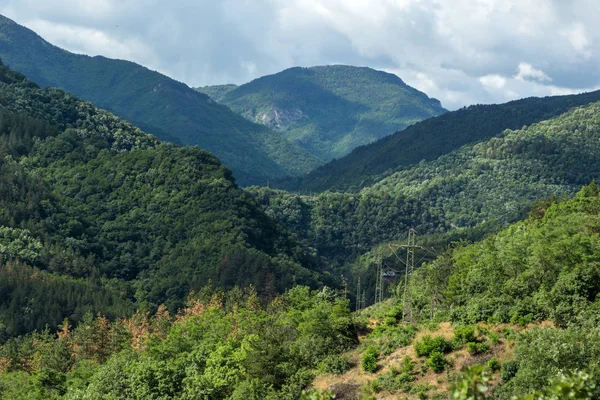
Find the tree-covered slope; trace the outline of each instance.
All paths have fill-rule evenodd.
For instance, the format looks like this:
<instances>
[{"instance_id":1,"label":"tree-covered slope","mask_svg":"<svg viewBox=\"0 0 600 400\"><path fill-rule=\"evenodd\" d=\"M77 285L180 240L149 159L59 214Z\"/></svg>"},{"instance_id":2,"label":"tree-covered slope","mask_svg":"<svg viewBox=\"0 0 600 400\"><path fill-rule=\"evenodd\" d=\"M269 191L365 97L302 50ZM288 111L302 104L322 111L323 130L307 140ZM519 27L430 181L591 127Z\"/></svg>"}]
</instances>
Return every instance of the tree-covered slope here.
<instances>
[{"instance_id":1,"label":"tree-covered slope","mask_svg":"<svg viewBox=\"0 0 600 400\"><path fill-rule=\"evenodd\" d=\"M487 230L515 221L522 217L531 203L541 198L553 195L572 195L583 185L600 177L600 101L568 112L559 116L516 131L507 130L499 136L455 150L435 160L404 168L375 184L356 193L335 193L327 192L312 196L304 196L284 191L262 188L250 188L270 216L275 217L310 243L325 255L339 261L349 261L379 244L404 238L409 227L414 226L420 234L451 232L464 232L485 225Z\"/></svg>"},{"instance_id":2,"label":"tree-covered slope","mask_svg":"<svg viewBox=\"0 0 600 400\"><path fill-rule=\"evenodd\" d=\"M338 65L307 68L291 68L276 74L263 77L238 87L231 85L211 86L197 89L250 120L270 127L301 147L325 161L343 156L356 147L372 142L414 123L445 112L438 101L407 85L395 75L367 68Z\"/></svg>"},{"instance_id":3,"label":"tree-covered slope","mask_svg":"<svg viewBox=\"0 0 600 400\"><path fill-rule=\"evenodd\" d=\"M33 32L0 15L0 58L13 69L23 73L39 85L57 87L73 93L130 121L141 122L162 139L175 141L180 144L198 145L216 155L228 166L233 169L236 177L241 184L262 184L268 179L306 173L320 163L317 159L284 139L280 135L261 125L252 123L202 94L175 80L131 62L73 54L50 44Z\"/></svg>"},{"instance_id":4,"label":"tree-covered slope","mask_svg":"<svg viewBox=\"0 0 600 400\"><path fill-rule=\"evenodd\" d=\"M344 191L357 191L374 183L398 169L417 164L423 160L433 160L466 144L488 139L499 134L506 129L515 129L557 116L574 107L585 105L600 100L600 91L585 94L539 98L529 98L498 105L474 105L417 123L400 132L395 133L372 144L360 147L341 159L333 161L316 169L302 178L286 180L277 184L280 188L305 192L319 192L327 190Z\"/></svg>"},{"instance_id":5,"label":"tree-covered slope","mask_svg":"<svg viewBox=\"0 0 600 400\"><path fill-rule=\"evenodd\" d=\"M297 282L316 283L319 279L319 262L275 221L266 216L254 199L235 185L231 172L216 157L197 147L184 147L163 143L111 114L58 89L41 88L0 64L0 244L0 324L9 336L60 322L65 316L77 321L89 310L114 317L133 310L132 300L148 308L165 303L172 311L181 307L189 292L211 283L217 287L254 284L261 296L271 297ZM30 310L23 314L18 311L22 306Z\"/></svg>"}]
</instances>

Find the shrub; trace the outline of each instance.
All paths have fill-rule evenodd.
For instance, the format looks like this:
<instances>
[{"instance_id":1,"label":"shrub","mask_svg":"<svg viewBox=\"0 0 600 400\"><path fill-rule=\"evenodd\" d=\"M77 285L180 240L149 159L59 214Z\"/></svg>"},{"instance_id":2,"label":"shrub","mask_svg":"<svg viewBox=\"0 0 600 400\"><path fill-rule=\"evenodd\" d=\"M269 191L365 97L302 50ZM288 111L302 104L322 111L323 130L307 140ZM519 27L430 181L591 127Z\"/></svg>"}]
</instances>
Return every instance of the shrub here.
<instances>
[{"instance_id":1,"label":"shrub","mask_svg":"<svg viewBox=\"0 0 600 400\"><path fill-rule=\"evenodd\" d=\"M402 359L401 368L402 373L410 374L414 371L415 365L412 361L411 356L407 355Z\"/></svg>"},{"instance_id":2,"label":"shrub","mask_svg":"<svg viewBox=\"0 0 600 400\"><path fill-rule=\"evenodd\" d=\"M500 341L498 333L494 332L491 332L489 336L492 344L495 345L497 345L499 342Z\"/></svg>"},{"instance_id":3,"label":"shrub","mask_svg":"<svg viewBox=\"0 0 600 400\"><path fill-rule=\"evenodd\" d=\"M397 381L400 385L412 382L416 379L413 375L404 372L399 375L398 376L396 379Z\"/></svg>"},{"instance_id":4,"label":"shrub","mask_svg":"<svg viewBox=\"0 0 600 400\"><path fill-rule=\"evenodd\" d=\"M388 326L395 326L397 321L395 317L386 317L384 321L384 324Z\"/></svg>"},{"instance_id":5,"label":"shrub","mask_svg":"<svg viewBox=\"0 0 600 400\"><path fill-rule=\"evenodd\" d=\"M520 365L518 361L514 360L510 361L508 361L502 364L500 376L503 382L507 382L511 380L517 373Z\"/></svg>"},{"instance_id":6,"label":"shrub","mask_svg":"<svg viewBox=\"0 0 600 400\"><path fill-rule=\"evenodd\" d=\"M474 355L478 354L487 353L491 351L490 345L489 344L485 342L481 343L480 343L471 342L467 343L467 350L469 354Z\"/></svg>"},{"instance_id":7,"label":"shrub","mask_svg":"<svg viewBox=\"0 0 600 400\"><path fill-rule=\"evenodd\" d=\"M453 342L460 346L470 342L476 342L477 338L475 334L475 327L470 325L464 326L456 327L454 331L454 337Z\"/></svg>"},{"instance_id":8,"label":"shrub","mask_svg":"<svg viewBox=\"0 0 600 400\"><path fill-rule=\"evenodd\" d=\"M441 336L432 337L426 334L421 341L415 342L414 346L417 356L429 356L432 352L447 353L452 350L452 346L450 342L445 339Z\"/></svg>"},{"instance_id":9,"label":"shrub","mask_svg":"<svg viewBox=\"0 0 600 400\"><path fill-rule=\"evenodd\" d=\"M447 364L447 360L442 352L435 351L433 352L432 352L428 360L428 364L429 366L434 372L439 373L443 372Z\"/></svg>"},{"instance_id":10,"label":"shrub","mask_svg":"<svg viewBox=\"0 0 600 400\"><path fill-rule=\"evenodd\" d=\"M374 347L369 347L364 353L361 359L361 366L364 371L374 373L377 369L377 361L379 354L378 350Z\"/></svg>"},{"instance_id":11,"label":"shrub","mask_svg":"<svg viewBox=\"0 0 600 400\"><path fill-rule=\"evenodd\" d=\"M497 358L493 357L488 361L487 365L489 369L493 372L497 372L501 367L501 365Z\"/></svg>"},{"instance_id":12,"label":"shrub","mask_svg":"<svg viewBox=\"0 0 600 400\"><path fill-rule=\"evenodd\" d=\"M348 357L336 355L331 355L326 357L319 363L317 368L320 372L334 374L341 374L348 370L349 366L349 362Z\"/></svg>"}]
</instances>

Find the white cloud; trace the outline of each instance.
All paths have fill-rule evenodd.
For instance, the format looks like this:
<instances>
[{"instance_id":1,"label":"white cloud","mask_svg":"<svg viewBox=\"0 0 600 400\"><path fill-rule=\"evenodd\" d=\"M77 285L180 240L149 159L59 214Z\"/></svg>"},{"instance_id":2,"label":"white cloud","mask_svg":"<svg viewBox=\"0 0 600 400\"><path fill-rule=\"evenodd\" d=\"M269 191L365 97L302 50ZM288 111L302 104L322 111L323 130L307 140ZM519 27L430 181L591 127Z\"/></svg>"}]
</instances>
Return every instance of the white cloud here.
<instances>
[{"instance_id":1,"label":"white cloud","mask_svg":"<svg viewBox=\"0 0 600 400\"><path fill-rule=\"evenodd\" d=\"M518 71L516 75L515 74L515 79L520 80L534 80L540 82L549 82L553 80L543 71L535 68L529 63L521 62L518 66Z\"/></svg>"},{"instance_id":2,"label":"white cloud","mask_svg":"<svg viewBox=\"0 0 600 400\"><path fill-rule=\"evenodd\" d=\"M490 74L479 78L479 80L484 87L494 89L496 90L505 88L506 83L506 78L503 77L499 75L494 74Z\"/></svg>"},{"instance_id":3,"label":"white cloud","mask_svg":"<svg viewBox=\"0 0 600 400\"><path fill-rule=\"evenodd\" d=\"M591 51L600 38L600 26L597 22L597 0L452 0L196 0L171 0L168 4L158 0L2 0L0 12L33 29L58 46L74 51L133 60L194 86L222 83L240 83L296 65L308 66L335 63L369 66L397 73L405 82L441 100L445 107L454 108L469 104L506 101L517 97L589 90L600 85L600 52Z\"/></svg>"}]
</instances>

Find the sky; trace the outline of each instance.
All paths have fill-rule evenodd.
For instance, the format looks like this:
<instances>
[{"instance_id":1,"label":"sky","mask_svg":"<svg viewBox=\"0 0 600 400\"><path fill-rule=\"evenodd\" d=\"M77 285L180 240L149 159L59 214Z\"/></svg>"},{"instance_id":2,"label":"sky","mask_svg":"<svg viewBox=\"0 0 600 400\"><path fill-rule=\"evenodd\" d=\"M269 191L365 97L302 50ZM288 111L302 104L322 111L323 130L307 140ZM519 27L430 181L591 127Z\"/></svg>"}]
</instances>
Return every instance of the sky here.
<instances>
[{"instance_id":1,"label":"sky","mask_svg":"<svg viewBox=\"0 0 600 400\"><path fill-rule=\"evenodd\" d=\"M600 25L597 21L599 0L246 0L1 0L0 13L35 31L48 41L72 52L130 60L158 71L194 87L226 83L240 84L294 66L344 64L369 67L395 73L408 84L438 99L448 110L479 103L498 103L524 97L566 94L600 89Z\"/></svg>"}]
</instances>

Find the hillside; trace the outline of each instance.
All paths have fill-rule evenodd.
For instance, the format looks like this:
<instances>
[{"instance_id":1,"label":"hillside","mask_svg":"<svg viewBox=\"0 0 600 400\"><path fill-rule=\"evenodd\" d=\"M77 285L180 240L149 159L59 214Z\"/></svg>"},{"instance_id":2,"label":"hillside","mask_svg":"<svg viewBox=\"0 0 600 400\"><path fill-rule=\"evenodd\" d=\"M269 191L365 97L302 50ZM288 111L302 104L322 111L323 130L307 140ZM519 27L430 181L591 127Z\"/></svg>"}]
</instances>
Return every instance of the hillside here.
<instances>
[{"instance_id":1,"label":"hillside","mask_svg":"<svg viewBox=\"0 0 600 400\"><path fill-rule=\"evenodd\" d=\"M270 215L277 219L325 255L342 264L353 261L356 257L383 243L404 239L409 228L414 226L421 235L450 232L448 239L456 239L462 235L471 235L475 229L481 231L473 236L477 237L524 217L531 203L547 196L573 195L581 186L600 177L600 101L573 110L554 118L515 131L507 130L499 136L474 144L466 145L435 160L404 168L358 193L324 193L312 196L304 196L284 191L262 188L249 188ZM390 262L397 265L392 255Z\"/></svg>"},{"instance_id":2,"label":"hillside","mask_svg":"<svg viewBox=\"0 0 600 400\"><path fill-rule=\"evenodd\" d=\"M417 122L446 112L438 101L407 85L395 75L367 68L337 65L306 68L291 68L276 74L262 77L238 87L231 85L211 86L197 89L251 121L266 125L325 162L343 156L356 147L370 143Z\"/></svg>"},{"instance_id":3,"label":"hillside","mask_svg":"<svg viewBox=\"0 0 600 400\"><path fill-rule=\"evenodd\" d=\"M280 135L261 125L252 123L180 82L131 62L73 54L52 45L30 30L0 15L0 58L13 69L23 73L39 85L61 88L112 112L129 121L143 123L162 139L188 145L197 145L214 154L233 171L240 184L263 184L269 179L306 173L319 164L317 159L284 139Z\"/></svg>"},{"instance_id":4,"label":"hillside","mask_svg":"<svg viewBox=\"0 0 600 400\"><path fill-rule=\"evenodd\" d=\"M414 124L403 131L395 133L372 144L357 148L348 155L316 169L302 178L285 180L274 185L279 188L307 193L321 192L326 190L339 191L357 191L376 182L396 170L417 164L423 160L430 161L470 143L485 140L501 134L505 129L518 129L559 115L574 107L582 106L600 100L600 91L585 94L539 98L529 98L498 105L474 105Z\"/></svg>"},{"instance_id":5,"label":"hillside","mask_svg":"<svg viewBox=\"0 0 600 400\"><path fill-rule=\"evenodd\" d=\"M534 207L531 217L477 243L458 245L410 276L407 298L402 284L392 288L388 299L351 313L346 291L324 288L316 292L298 286L265 305L259 304L252 289L218 293L206 289L191 298L186 307L174 315L162 309L153 316L137 312L133 317L109 323L105 318L88 316L78 328L63 323L55 336L47 331L30 334L0 346L0 394L12 399L137 399L158 398L181 399L199 398L222 399L362 400L383 399L530 400L597 399L600 394L597 360L600 355L600 292L598 263L600 259L600 188L591 183L569 201L549 201Z\"/></svg>"},{"instance_id":6,"label":"hillside","mask_svg":"<svg viewBox=\"0 0 600 400\"><path fill-rule=\"evenodd\" d=\"M264 214L258 204L235 184L230 170L222 165L216 157L197 147L179 147L159 141L113 115L58 89L43 89L0 64L0 203L0 336L21 334L51 324L56 325L66 316L73 322L80 321L87 311L98 312L113 318L131 313L135 304L151 310L161 304L174 311L182 307L189 293L210 283L223 288L253 284L261 297L271 297L298 281L315 285L320 279L320 263L279 225Z\"/></svg>"}]
</instances>

